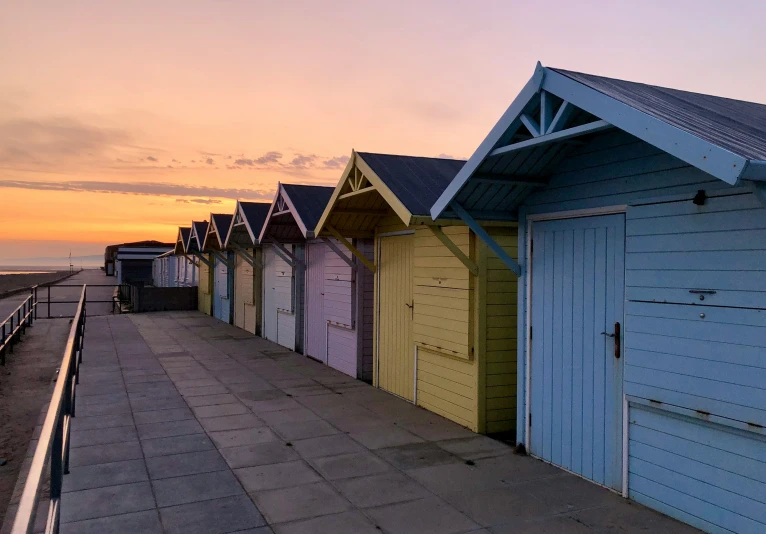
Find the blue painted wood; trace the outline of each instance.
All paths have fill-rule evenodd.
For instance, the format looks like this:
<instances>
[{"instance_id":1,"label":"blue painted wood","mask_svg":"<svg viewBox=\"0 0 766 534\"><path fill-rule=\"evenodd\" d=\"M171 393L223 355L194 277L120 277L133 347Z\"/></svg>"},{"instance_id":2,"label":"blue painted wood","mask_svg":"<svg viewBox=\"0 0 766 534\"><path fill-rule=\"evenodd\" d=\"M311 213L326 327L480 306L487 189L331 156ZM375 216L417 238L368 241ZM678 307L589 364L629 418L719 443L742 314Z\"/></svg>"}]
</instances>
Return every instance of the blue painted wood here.
<instances>
[{"instance_id":1,"label":"blue painted wood","mask_svg":"<svg viewBox=\"0 0 766 534\"><path fill-rule=\"evenodd\" d=\"M726 150L711 144L693 135L622 103L556 72L546 69L542 88L608 122L716 177L730 184L736 184L740 179L740 175L745 169L745 159Z\"/></svg>"},{"instance_id":2,"label":"blue painted wood","mask_svg":"<svg viewBox=\"0 0 766 534\"><path fill-rule=\"evenodd\" d=\"M541 135L546 134L551 122L553 116L552 101L550 94L545 91L540 91L540 119L539 123L540 129L539 131Z\"/></svg>"},{"instance_id":3,"label":"blue painted wood","mask_svg":"<svg viewBox=\"0 0 766 534\"><path fill-rule=\"evenodd\" d=\"M533 137L539 137L541 134L541 127L533 118L526 114L523 114L519 117L522 123L529 131Z\"/></svg>"},{"instance_id":4,"label":"blue painted wood","mask_svg":"<svg viewBox=\"0 0 766 534\"><path fill-rule=\"evenodd\" d=\"M567 122L576 108L569 101L563 101L556 114L545 132L546 134L553 133L562 129L565 127ZM546 91L545 94L549 94Z\"/></svg>"},{"instance_id":5,"label":"blue painted wood","mask_svg":"<svg viewBox=\"0 0 766 534\"><path fill-rule=\"evenodd\" d=\"M615 322L623 322L624 254L624 215L610 215L578 219L537 222L533 224L534 251L532 258L532 309L533 325L531 372L532 382L531 401L533 421L530 448L532 454L615 489L621 488L622 382L622 360L614 357L614 341L601 333L613 331Z\"/></svg>"},{"instance_id":6,"label":"blue painted wood","mask_svg":"<svg viewBox=\"0 0 766 534\"><path fill-rule=\"evenodd\" d=\"M709 532L761 533L766 529L766 438L754 436L747 432L733 431L724 426L700 421L642 406L632 405L630 411L629 476L630 497Z\"/></svg>"},{"instance_id":7,"label":"blue painted wood","mask_svg":"<svg viewBox=\"0 0 766 534\"><path fill-rule=\"evenodd\" d=\"M456 213L466 224L498 257L508 268L514 272L517 276L521 274L521 268L517 262L512 258L508 254L486 231L479 223L458 204L454 202L450 205Z\"/></svg>"},{"instance_id":8,"label":"blue painted wood","mask_svg":"<svg viewBox=\"0 0 766 534\"><path fill-rule=\"evenodd\" d=\"M598 120L590 123L572 127L549 134L535 137L531 139L514 143L496 148L490 152L489 156L493 157L551 142L557 142L589 134L612 128L608 122L602 120ZM522 115L519 119L532 131L533 128L539 128L529 117ZM529 122L528 126L525 122Z\"/></svg>"}]
</instances>

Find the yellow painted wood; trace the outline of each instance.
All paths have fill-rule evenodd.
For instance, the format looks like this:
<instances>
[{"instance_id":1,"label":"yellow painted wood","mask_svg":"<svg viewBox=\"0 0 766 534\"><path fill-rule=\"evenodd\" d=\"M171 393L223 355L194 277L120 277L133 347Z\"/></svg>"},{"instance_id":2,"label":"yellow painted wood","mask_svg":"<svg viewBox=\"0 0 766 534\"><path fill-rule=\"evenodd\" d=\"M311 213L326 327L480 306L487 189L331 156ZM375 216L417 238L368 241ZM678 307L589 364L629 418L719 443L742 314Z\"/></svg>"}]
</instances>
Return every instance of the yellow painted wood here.
<instances>
[{"instance_id":1,"label":"yellow painted wood","mask_svg":"<svg viewBox=\"0 0 766 534\"><path fill-rule=\"evenodd\" d=\"M454 243L448 237L441 228L433 226L427 226L430 230L465 266L474 276L478 275L478 266Z\"/></svg>"},{"instance_id":2,"label":"yellow painted wood","mask_svg":"<svg viewBox=\"0 0 766 534\"><path fill-rule=\"evenodd\" d=\"M383 237L379 239L378 288L379 299L378 306L378 385L383 389L409 400L414 399L414 347L412 339L413 313L411 307L413 301L412 278L413 235L408 235Z\"/></svg>"},{"instance_id":3,"label":"yellow painted wood","mask_svg":"<svg viewBox=\"0 0 766 534\"><path fill-rule=\"evenodd\" d=\"M208 264L203 261L199 261L199 268L198 301L198 310L211 316L212 308L212 279L213 273ZM206 260L210 261L209 255L202 255Z\"/></svg>"},{"instance_id":4,"label":"yellow painted wood","mask_svg":"<svg viewBox=\"0 0 766 534\"><path fill-rule=\"evenodd\" d=\"M239 254L235 255L234 275L235 290L234 295L234 325L254 334L259 332L258 322L259 312L261 308L260 270L251 265ZM258 253L253 249L247 249L246 252L251 255L259 262Z\"/></svg>"}]
</instances>

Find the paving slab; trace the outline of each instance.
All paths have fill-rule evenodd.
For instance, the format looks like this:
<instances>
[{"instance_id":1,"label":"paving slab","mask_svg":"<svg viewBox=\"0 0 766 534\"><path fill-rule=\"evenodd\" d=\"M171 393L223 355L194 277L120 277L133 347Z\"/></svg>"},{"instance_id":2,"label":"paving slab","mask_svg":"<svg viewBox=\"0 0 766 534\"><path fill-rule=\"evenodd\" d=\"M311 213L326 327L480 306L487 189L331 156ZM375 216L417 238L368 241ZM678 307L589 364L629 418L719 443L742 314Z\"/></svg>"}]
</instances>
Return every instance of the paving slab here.
<instances>
[{"instance_id":1,"label":"paving slab","mask_svg":"<svg viewBox=\"0 0 766 534\"><path fill-rule=\"evenodd\" d=\"M196 419L184 419L176 421L170 421L141 424L136 425L139 437L143 440L157 438L172 437L193 434L203 433L204 429Z\"/></svg>"},{"instance_id":2,"label":"paving slab","mask_svg":"<svg viewBox=\"0 0 766 534\"><path fill-rule=\"evenodd\" d=\"M334 481L335 485L342 494L355 505L360 508L365 508L421 499L433 495L429 491L402 473L393 471L375 475Z\"/></svg>"},{"instance_id":3,"label":"paving slab","mask_svg":"<svg viewBox=\"0 0 766 534\"><path fill-rule=\"evenodd\" d=\"M300 458L294 449L280 440L266 442L236 447L221 448L220 452L232 469L254 466L285 462L298 459Z\"/></svg>"},{"instance_id":4,"label":"paving slab","mask_svg":"<svg viewBox=\"0 0 766 534\"><path fill-rule=\"evenodd\" d=\"M302 460L279 463L237 469L233 471L247 492L253 492L302 485L321 481L322 479L312 467Z\"/></svg>"},{"instance_id":5,"label":"paving slab","mask_svg":"<svg viewBox=\"0 0 766 534\"><path fill-rule=\"evenodd\" d=\"M142 440L141 444L144 454L147 458L157 456L162 456L171 455L189 452L194 452L213 449L214 445L210 439L204 434L193 434L189 435L160 438Z\"/></svg>"},{"instance_id":6,"label":"paving slab","mask_svg":"<svg viewBox=\"0 0 766 534\"><path fill-rule=\"evenodd\" d=\"M153 510L156 506L149 482L140 482L71 492L66 494L66 506L62 506L61 513L61 521L64 523L145 510Z\"/></svg>"},{"instance_id":7,"label":"paving slab","mask_svg":"<svg viewBox=\"0 0 766 534\"><path fill-rule=\"evenodd\" d=\"M437 497L429 497L419 500L367 509L367 513L384 531L405 534L418 534L426 532L445 534L457 534L480 528L480 526L464 515Z\"/></svg>"},{"instance_id":8,"label":"paving slab","mask_svg":"<svg viewBox=\"0 0 766 534\"><path fill-rule=\"evenodd\" d=\"M238 495L242 494L244 490L230 470L225 470L156 480L152 480L152 486L158 507L164 507Z\"/></svg>"},{"instance_id":9,"label":"paving slab","mask_svg":"<svg viewBox=\"0 0 766 534\"><path fill-rule=\"evenodd\" d=\"M345 534L379 534L380 532L370 520L361 513L357 511L339 513L296 522L275 525L274 530L277 534L311 534L322 533Z\"/></svg>"},{"instance_id":10,"label":"paving slab","mask_svg":"<svg viewBox=\"0 0 766 534\"><path fill-rule=\"evenodd\" d=\"M64 479L62 491L67 492L111 486L148 480L147 470L142 459L136 459L117 462L74 467L70 467L70 472Z\"/></svg>"},{"instance_id":11,"label":"paving slab","mask_svg":"<svg viewBox=\"0 0 766 534\"><path fill-rule=\"evenodd\" d=\"M142 458L142 452L138 440L134 439L123 443L114 443L103 445L87 446L70 449L69 463L71 467L108 463Z\"/></svg>"},{"instance_id":12,"label":"paving slab","mask_svg":"<svg viewBox=\"0 0 766 534\"><path fill-rule=\"evenodd\" d=\"M65 523L61 525L60 534L123 534L127 533L160 534L164 533L157 510L153 509L140 512L128 513L95 519Z\"/></svg>"},{"instance_id":13,"label":"paving slab","mask_svg":"<svg viewBox=\"0 0 766 534\"><path fill-rule=\"evenodd\" d=\"M391 466L370 452L366 451L359 453L354 453L318 458L311 460L312 465L328 480L335 480L345 478L365 476L392 470Z\"/></svg>"},{"instance_id":14,"label":"paving slab","mask_svg":"<svg viewBox=\"0 0 766 534\"><path fill-rule=\"evenodd\" d=\"M243 413L245 414L205 418L201 418L199 421L206 431L211 432L227 430L233 430L262 427L265 423L252 413Z\"/></svg>"},{"instance_id":15,"label":"paving slab","mask_svg":"<svg viewBox=\"0 0 766 534\"><path fill-rule=\"evenodd\" d=\"M251 494L256 505L261 511L270 524L281 523L347 511L351 509L352 505L335 491L328 483L320 482L312 484L260 492Z\"/></svg>"},{"instance_id":16,"label":"paving slab","mask_svg":"<svg viewBox=\"0 0 766 534\"><path fill-rule=\"evenodd\" d=\"M185 453L167 456L160 456L146 459L146 465L150 478L154 480L188 475L227 470L228 466L226 462L217 450L208 450L206 451Z\"/></svg>"},{"instance_id":17,"label":"paving slab","mask_svg":"<svg viewBox=\"0 0 766 534\"><path fill-rule=\"evenodd\" d=\"M234 532L251 532L255 534L265 534L272 531L267 528L259 529L267 524L263 517L251 500L247 495L243 495L163 508L159 511L165 531L169 534L222 534Z\"/></svg>"}]
</instances>

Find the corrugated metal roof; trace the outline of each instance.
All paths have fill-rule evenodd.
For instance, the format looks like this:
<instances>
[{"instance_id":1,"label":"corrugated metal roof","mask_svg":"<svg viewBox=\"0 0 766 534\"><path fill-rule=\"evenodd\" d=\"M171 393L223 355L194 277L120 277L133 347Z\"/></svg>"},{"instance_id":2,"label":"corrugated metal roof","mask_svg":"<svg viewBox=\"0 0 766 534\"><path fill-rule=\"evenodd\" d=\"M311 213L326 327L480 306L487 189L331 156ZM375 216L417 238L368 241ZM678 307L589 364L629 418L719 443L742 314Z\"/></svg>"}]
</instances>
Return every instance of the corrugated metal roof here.
<instances>
[{"instance_id":1,"label":"corrugated metal roof","mask_svg":"<svg viewBox=\"0 0 766 534\"><path fill-rule=\"evenodd\" d=\"M626 81L559 69L551 69L584 85L706 141L740 156L752 160L766 160L766 105Z\"/></svg>"},{"instance_id":2,"label":"corrugated metal roof","mask_svg":"<svg viewBox=\"0 0 766 534\"><path fill-rule=\"evenodd\" d=\"M290 184L281 184L308 231L313 231L317 224L322 214L334 191L334 187L300 185Z\"/></svg>"},{"instance_id":3,"label":"corrugated metal roof","mask_svg":"<svg viewBox=\"0 0 766 534\"><path fill-rule=\"evenodd\" d=\"M271 205L270 203L248 202L240 202L240 204L243 214L256 238L259 235L268 214Z\"/></svg>"},{"instance_id":4,"label":"corrugated metal roof","mask_svg":"<svg viewBox=\"0 0 766 534\"><path fill-rule=\"evenodd\" d=\"M407 209L413 216L427 216L431 207L463 166L466 160L393 155L359 152L358 155L363 159Z\"/></svg>"}]
</instances>

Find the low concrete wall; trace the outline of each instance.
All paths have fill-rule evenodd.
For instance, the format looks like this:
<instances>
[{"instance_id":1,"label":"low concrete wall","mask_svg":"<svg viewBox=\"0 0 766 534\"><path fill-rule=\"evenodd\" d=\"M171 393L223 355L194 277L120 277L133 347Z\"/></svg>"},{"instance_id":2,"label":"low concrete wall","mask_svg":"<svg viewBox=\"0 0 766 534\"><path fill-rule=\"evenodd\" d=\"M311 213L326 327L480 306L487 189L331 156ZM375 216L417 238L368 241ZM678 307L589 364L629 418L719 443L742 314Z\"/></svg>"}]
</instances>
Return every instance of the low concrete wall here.
<instances>
[{"instance_id":1,"label":"low concrete wall","mask_svg":"<svg viewBox=\"0 0 766 534\"><path fill-rule=\"evenodd\" d=\"M197 310L197 287L160 287L146 286L142 287L134 286L130 286L130 302L134 313L158 311Z\"/></svg>"}]
</instances>

